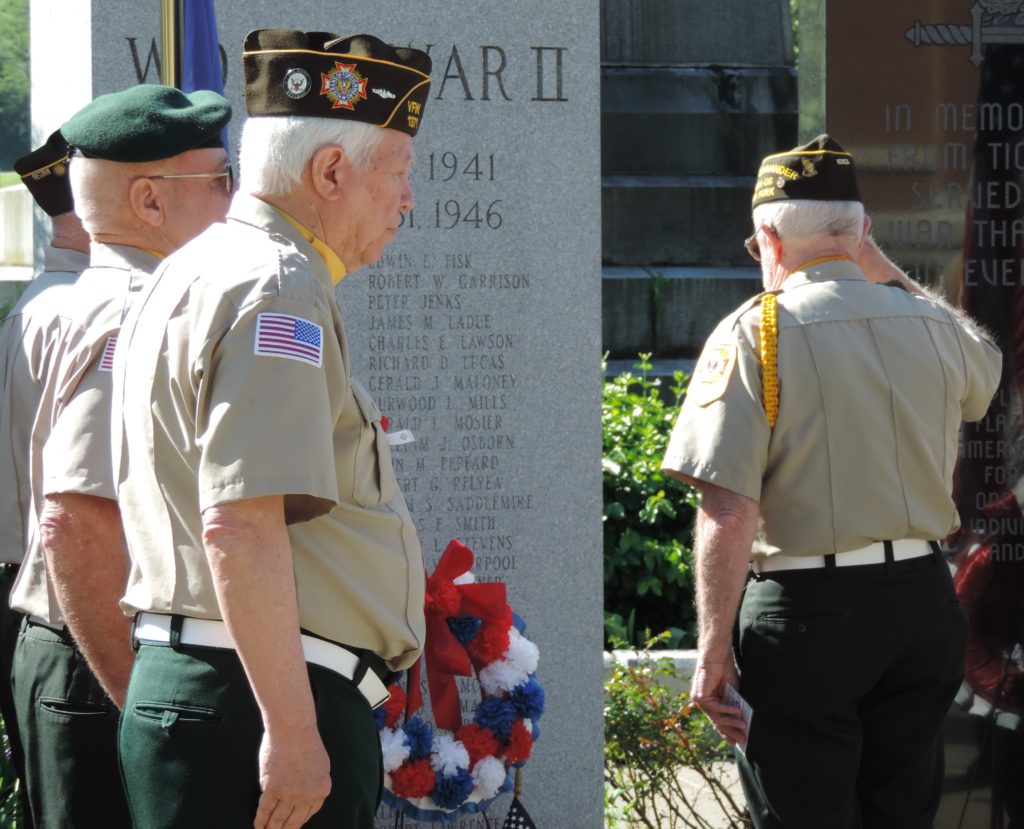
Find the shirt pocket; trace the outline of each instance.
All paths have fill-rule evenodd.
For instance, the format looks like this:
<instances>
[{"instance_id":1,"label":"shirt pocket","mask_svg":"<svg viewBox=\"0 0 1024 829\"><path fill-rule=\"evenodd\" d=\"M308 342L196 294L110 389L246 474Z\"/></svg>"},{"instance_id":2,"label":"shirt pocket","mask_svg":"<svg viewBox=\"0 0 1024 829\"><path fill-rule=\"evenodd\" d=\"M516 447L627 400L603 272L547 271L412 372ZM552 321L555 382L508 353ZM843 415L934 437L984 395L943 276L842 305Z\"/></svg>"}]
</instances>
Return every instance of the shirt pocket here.
<instances>
[{"instance_id":1,"label":"shirt pocket","mask_svg":"<svg viewBox=\"0 0 1024 829\"><path fill-rule=\"evenodd\" d=\"M358 381L352 379L351 388L362 420L352 476L352 498L359 506L370 507L380 506L389 503L396 495L398 488L387 438L382 422L382 413L371 396Z\"/></svg>"}]
</instances>

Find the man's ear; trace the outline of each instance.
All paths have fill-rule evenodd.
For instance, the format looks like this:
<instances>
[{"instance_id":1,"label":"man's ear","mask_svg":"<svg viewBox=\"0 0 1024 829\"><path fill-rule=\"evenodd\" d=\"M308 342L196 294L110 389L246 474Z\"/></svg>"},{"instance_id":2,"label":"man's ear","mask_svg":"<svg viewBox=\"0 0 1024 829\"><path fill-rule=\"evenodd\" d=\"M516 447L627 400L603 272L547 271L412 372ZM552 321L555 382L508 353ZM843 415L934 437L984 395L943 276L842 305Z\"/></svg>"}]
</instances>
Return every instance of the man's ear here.
<instances>
[{"instance_id":1,"label":"man's ear","mask_svg":"<svg viewBox=\"0 0 1024 829\"><path fill-rule=\"evenodd\" d=\"M335 200L341 197L353 172L352 167L344 150L338 145L331 144L320 148L314 154L309 164L309 172L312 185L317 193L326 200Z\"/></svg>"},{"instance_id":2,"label":"man's ear","mask_svg":"<svg viewBox=\"0 0 1024 829\"><path fill-rule=\"evenodd\" d=\"M150 178L142 177L136 179L130 184L128 194L128 201L134 213L147 225L154 228L159 227L163 224L166 218L165 209L160 192Z\"/></svg>"}]
</instances>

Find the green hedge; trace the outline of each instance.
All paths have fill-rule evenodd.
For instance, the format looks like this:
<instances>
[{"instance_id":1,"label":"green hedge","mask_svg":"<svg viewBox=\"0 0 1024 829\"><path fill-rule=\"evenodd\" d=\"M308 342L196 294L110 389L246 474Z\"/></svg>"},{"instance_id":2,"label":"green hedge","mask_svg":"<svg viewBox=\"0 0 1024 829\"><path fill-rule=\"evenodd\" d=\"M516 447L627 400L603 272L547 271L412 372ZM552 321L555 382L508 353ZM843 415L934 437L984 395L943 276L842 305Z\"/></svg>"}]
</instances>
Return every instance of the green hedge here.
<instances>
[{"instance_id":1,"label":"green hedge","mask_svg":"<svg viewBox=\"0 0 1024 829\"><path fill-rule=\"evenodd\" d=\"M660 379L651 377L649 355L641 355L635 372L628 372L605 382L602 411L603 439L605 635L639 647L655 632L669 631L665 646L675 648L693 647L696 639L696 621L693 606L692 533L698 492L661 472L661 462L688 377L677 371L667 390Z\"/></svg>"}]
</instances>

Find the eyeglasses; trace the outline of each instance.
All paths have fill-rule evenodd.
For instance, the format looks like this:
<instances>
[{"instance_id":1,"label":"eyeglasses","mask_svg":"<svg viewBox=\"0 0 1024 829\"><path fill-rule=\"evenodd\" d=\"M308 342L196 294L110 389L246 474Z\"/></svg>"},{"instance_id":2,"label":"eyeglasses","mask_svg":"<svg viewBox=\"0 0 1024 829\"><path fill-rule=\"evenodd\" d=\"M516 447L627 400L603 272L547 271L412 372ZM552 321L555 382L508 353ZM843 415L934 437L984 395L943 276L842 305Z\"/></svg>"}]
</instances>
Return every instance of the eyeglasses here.
<instances>
[{"instance_id":1,"label":"eyeglasses","mask_svg":"<svg viewBox=\"0 0 1024 829\"><path fill-rule=\"evenodd\" d=\"M226 190L229 194L234 192L234 178L233 167L229 164L225 170L218 172L183 174L170 174L145 176L145 178L154 179L178 179L201 178L225 178L225 184Z\"/></svg>"},{"instance_id":2,"label":"eyeglasses","mask_svg":"<svg viewBox=\"0 0 1024 829\"><path fill-rule=\"evenodd\" d=\"M761 225L755 230L753 234L746 239L743 244L750 256L757 262L761 263L761 256L759 246L757 242L757 235L762 230L769 230L777 235L777 232L774 227Z\"/></svg>"}]
</instances>

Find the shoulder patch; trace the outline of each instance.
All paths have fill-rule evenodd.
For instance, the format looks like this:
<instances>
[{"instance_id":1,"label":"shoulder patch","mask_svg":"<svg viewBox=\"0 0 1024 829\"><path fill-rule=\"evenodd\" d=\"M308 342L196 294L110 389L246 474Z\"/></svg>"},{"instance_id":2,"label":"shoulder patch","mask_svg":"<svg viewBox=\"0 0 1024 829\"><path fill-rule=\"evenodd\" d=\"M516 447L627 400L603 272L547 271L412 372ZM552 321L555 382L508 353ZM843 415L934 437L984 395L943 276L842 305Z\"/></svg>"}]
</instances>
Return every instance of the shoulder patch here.
<instances>
[{"instance_id":1,"label":"shoulder patch","mask_svg":"<svg viewBox=\"0 0 1024 829\"><path fill-rule=\"evenodd\" d=\"M737 347L734 343L722 342L708 344L702 353L688 387L687 398L692 400L697 405L706 406L722 397L727 387L729 379L737 361Z\"/></svg>"},{"instance_id":2,"label":"shoulder patch","mask_svg":"<svg viewBox=\"0 0 1024 829\"><path fill-rule=\"evenodd\" d=\"M258 316L254 347L254 355L279 357L301 361L318 367L322 365L323 330L321 326L309 320L294 315L270 312L260 312Z\"/></svg>"}]
</instances>

